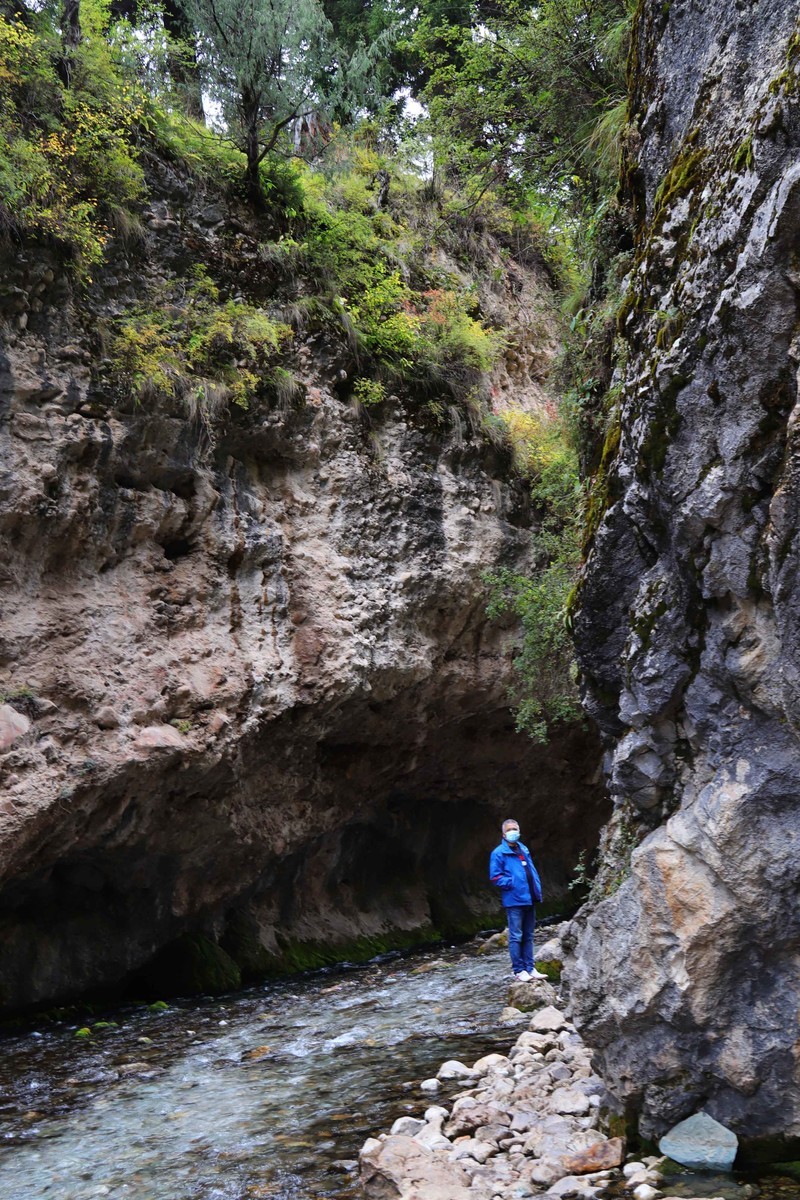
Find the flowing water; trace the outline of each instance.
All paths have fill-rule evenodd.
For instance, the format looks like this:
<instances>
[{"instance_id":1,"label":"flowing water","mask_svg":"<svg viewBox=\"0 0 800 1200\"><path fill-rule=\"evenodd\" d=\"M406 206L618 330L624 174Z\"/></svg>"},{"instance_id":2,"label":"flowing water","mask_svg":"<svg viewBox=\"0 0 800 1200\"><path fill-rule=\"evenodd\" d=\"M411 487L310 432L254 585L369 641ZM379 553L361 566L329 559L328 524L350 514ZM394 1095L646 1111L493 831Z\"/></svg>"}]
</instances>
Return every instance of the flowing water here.
<instances>
[{"instance_id":1,"label":"flowing water","mask_svg":"<svg viewBox=\"0 0 800 1200\"><path fill-rule=\"evenodd\" d=\"M92 1029L91 1038L76 1037L77 1026L44 1027L0 1044L0 1200L88 1200L95 1197L131 1200L246 1200L352 1196L354 1177L348 1167L365 1139L408 1111L419 1115L432 1100L417 1085L449 1057L471 1061L495 1048L508 1048L517 1034L497 1026L509 979L505 953L478 957L473 946L426 953L272 983L218 1000L182 1002L160 1012L131 1007L106 1016L109 1027Z\"/></svg>"},{"instance_id":2,"label":"flowing water","mask_svg":"<svg viewBox=\"0 0 800 1200\"><path fill-rule=\"evenodd\" d=\"M469 1063L493 1049L507 1050L519 1031L497 1026L509 979L505 953L477 956L475 944L310 974L215 1000L177 1002L161 1012L132 1006L111 1014L86 1038L76 1037L77 1025L51 1025L0 1042L0 1200L292 1200L348 1200L358 1195L353 1168L362 1142L407 1111L420 1116L426 1106L459 1091L459 1084L445 1085L433 1099L419 1091L419 1081L434 1074L444 1059L454 1057ZM724 1196L731 1200L799 1200L800 1183L786 1178L744 1178L687 1175L663 1186L673 1196ZM617 1183L608 1195L630 1198Z\"/></svg>"}]
</instances>

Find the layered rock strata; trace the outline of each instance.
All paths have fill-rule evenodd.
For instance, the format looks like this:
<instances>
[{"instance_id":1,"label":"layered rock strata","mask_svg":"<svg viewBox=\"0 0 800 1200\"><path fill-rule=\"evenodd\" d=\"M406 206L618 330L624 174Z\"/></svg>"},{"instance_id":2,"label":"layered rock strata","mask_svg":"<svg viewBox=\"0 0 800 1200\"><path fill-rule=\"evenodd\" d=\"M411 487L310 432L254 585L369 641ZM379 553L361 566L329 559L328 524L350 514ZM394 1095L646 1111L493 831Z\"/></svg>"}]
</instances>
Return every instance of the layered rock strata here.
<instances>
[{"instance_id":1,"label":"layered rock strata","mask_svg":"<svg viewBox=\"0 0 800 1200\"><path fill-rule=\"evenodd\" d=\"M800 639L797 573L800 557L797 374L800 359L797 248L800 225L800 34L795 6L776 0L736 6L644 0L635 23L632 61L634 122L628 138L627 188L636 211L636 249L618 319L625 348L596 499L606 507L593 538L574 621L588 704L609 745L608 776L617 808L598 890L601 900L586 924L569 977L577 1027L599 1052L598 1068L621 1103L640 1114L643 1132L657 1134L701 1106L747 1141L800 1137L800 1058L796 1031L800 1012L800 805Z\"/></svg>"},{"instance_id":2,"label":"layered rock strata","mask_svg":"<svg viewBox=\"0 0 800 1200\"><path fill-rule=\"evenodd\" d=\"M602 819L594 739L573 729L546 752L515 733L508 697L515 630L486 619L486 569L530 566L531 506L506 457L478 435L447 436L410 402L397 401L369 421L341 396L342 364L320 338L300 341L294 367L305 400L291 407L232 412L213 429L163 405L121 405L98 373L91 327L189 260L216 262L225 257L225 227L209 232L184 195L180 227L166 200L153 207L139 261L111 262L79 304L53 264L29 251L8 268L18 285L10 295L0 376L2 552L0 559L0 773L0 1004L8 1009L118 983L166 946L161 966L175 965L175 939L200 933L209 941L182 945L183 958L208 961L221 986L280 964L293 967L472 926L497 905L485 882L485 860L501 819L513 811L530 834L550 895L562 892L580 846L590 843Z\"/></svg>"}]
</instances>

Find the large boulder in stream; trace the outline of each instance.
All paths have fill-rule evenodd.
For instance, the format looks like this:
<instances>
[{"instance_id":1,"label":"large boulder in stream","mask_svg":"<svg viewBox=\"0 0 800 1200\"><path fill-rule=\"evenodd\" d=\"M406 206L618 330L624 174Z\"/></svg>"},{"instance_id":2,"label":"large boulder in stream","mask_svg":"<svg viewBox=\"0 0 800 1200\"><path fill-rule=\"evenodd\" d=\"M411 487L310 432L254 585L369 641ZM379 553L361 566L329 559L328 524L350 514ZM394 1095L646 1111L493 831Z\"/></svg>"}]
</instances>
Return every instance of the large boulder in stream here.
<instances>
[{"instance_id":1,"label":"large boulder in stream","mask_svg":"<svg viewBox=\"0 0 800 1200\"><path fill-rule=\"evenodd\" d=\"M583 915L575 959L567 973L574 1017L621 1108L639 1113L642 1132L655 1137L699 1107L772 1157L794 1158L800 1141L800 905L800 411L797 386L800 302L800 51L796 6L779 0L734 5L644 0L634 25L632 125L627 134L625 177L636 237L617 318L626 345L602 475L596 483L595 525L574 619L587 705L604 730L616 814L605 838L593 912Z\"/></svg>"}]
</instances>

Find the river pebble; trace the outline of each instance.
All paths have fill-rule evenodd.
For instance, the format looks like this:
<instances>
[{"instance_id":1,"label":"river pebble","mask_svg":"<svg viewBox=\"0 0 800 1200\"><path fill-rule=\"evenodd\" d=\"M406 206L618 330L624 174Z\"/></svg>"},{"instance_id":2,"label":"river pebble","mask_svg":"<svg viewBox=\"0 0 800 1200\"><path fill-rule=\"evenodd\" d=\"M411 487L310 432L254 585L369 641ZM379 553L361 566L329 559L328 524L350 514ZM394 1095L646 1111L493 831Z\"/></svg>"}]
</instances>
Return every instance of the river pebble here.
<instances>
[{"instance_id":1,"label":"river pebble","mask_svg":"<svg viewBox=\"0 0 800 1200\"><path fill-rule=\"evenodd\" d=\"M360 1177L365 1196L377 1200L389 1194L413 1194L416 1200L520 1200L537 1195L595 1197L619 1172L624 1159L624 1140L606 1137L599 1129L599 1108L605 1085L592 1070L590 1052L557 1003L557 994L546 980L515 986L515 999L528 1010L527 1025L508 1054L486 1054L471 1066L450 1059L439 1069L438 1079L463 1081L466 1087L453 1098L448 1109L443 1104L427 1108L423 1118L405 1117L396 1120L390 1133L367 1140L360 1153ZM655 1200L654 1175L648 1164L634 1163L625 1170L635 1200Z\"/></svg>"}]
</instances>

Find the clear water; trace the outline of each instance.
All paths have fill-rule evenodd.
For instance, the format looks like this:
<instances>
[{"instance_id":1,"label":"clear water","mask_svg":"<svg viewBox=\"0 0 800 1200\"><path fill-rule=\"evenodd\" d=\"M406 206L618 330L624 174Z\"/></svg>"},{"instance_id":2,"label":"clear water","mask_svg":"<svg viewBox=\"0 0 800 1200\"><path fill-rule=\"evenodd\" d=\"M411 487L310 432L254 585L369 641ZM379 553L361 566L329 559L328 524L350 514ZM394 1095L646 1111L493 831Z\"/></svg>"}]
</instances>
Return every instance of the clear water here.
<instances>
[{"instance_id":1,"label":"clear water","mask_svg":"<svg viewBox=\"0 0 800 1200\"><path fill-rule=\"evenodd\" d=\"M508 1047L517 1035L496 1025L509 980L505 954L479 956L470 948L440 951L271 984L215 1001L180 1003L159 1014L133 1007L105 1017L119 1027L94 1031L90 1040L75 1038L76 1025L44 1028L5 1041L0 1048L0 1200L86 1200L107 1195L115 1200L298 1200L353 1196L354 1177L340 1160L354 1160L364 1139L407 1111L421 1113L430 1100L417 1087L449 1056L470 1062L489 1050ZM142 1063L139 1072L120 1075L118 1068Z\"/></svg>"}]
</instances>

